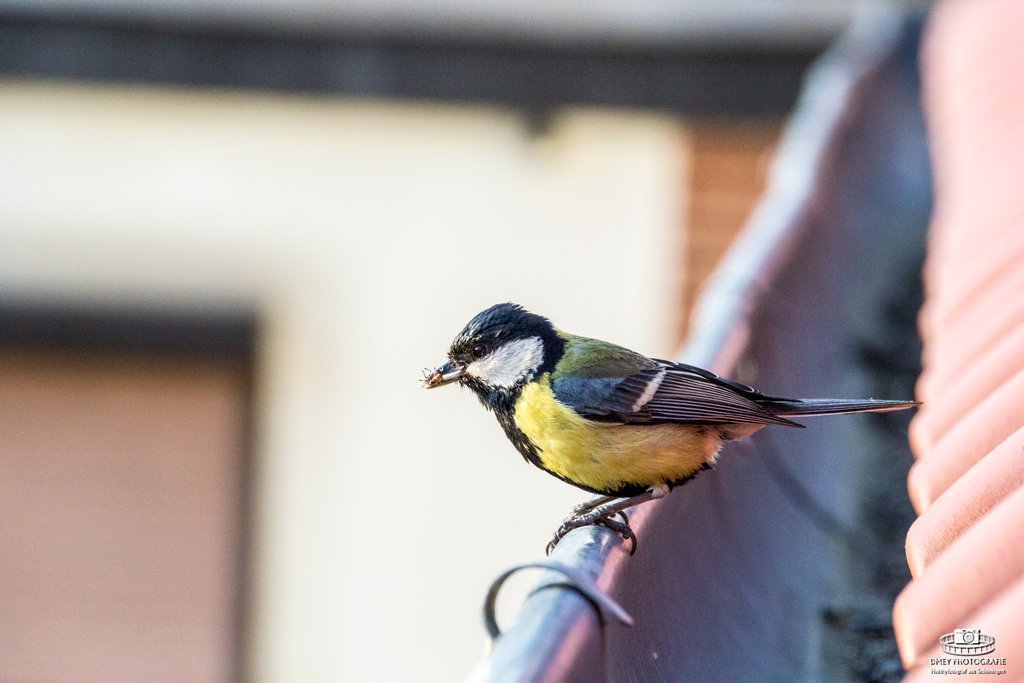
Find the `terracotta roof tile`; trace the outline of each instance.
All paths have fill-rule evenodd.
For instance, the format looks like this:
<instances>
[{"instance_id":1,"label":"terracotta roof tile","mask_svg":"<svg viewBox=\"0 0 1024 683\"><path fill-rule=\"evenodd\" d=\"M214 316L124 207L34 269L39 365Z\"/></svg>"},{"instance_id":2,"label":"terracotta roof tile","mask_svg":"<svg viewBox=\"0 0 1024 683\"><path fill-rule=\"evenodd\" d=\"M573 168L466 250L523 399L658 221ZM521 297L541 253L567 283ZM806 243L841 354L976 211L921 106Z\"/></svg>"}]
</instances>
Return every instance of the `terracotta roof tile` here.
<instances>
[{"instance_id":1,"label":"terracotta roof tile","mask_svg":"<svg viewBox=\"0 0 1024 683\"><path fill-rule=\"evenodd\" d=\"M920 459L911 469L909 480L911 500L919 514L960 477L1024 424L1024 369L1021 369L970 411L931 449L924 453L914 452Z\"/></svg>"},{"instance_id":2,"label":"terracotta roof tile","mask_svg":"<svg viewBox=\"0 0 1024 683\"><path fill-rule=\"evenodd\" d=\"M997 639L994 657L1006 660L1004 680L1024 680L1024 482L1024 121L1024 3L1017 0L945 0L935 5L922 48L923 94L933 159L935 201L924 273L926 301L917 321L924 341L923 371L917 385L918 398L925 402L911 425L910 437L917 460L907 480L911 498L921 516L907 534L907 558L915 579L903 590L894 607L894 623L901 654L907 666L918 665L907 680L934 680L930 658L952 659L939 650L938 638L958 628L978 628Z\"/></svg>"},{"instance_id":3,"label":"terracotta roof tile","mask_svg":"<svg viewBox=\"0 0 1024 683\"><path fill-rule=\"evenodd\" d=\"M915 577L921 575L940 553L994 506L1024 483L1024 426L1008 438L953 484L919 517L909 530L906 545L908 563Z\"/></svg>"},{"instance_id":4,"label":"terracotta roof tile","mask_svg":"<svg viewBox=\"0 0 1024 683\"><path fill-rule=\"evenodd\" d=\"M894 609L894 622L901 653L906 662L916 662L920 655L931 649L943 634L951 631L967 617L1024 574L1024 489L1019 489L1001 502L947 548L922 575L906 587L897 599Z\"/></svg>"},{"instance_id":5,"label":"terracotta roof tile","mask_svg":"<svg viewBox=\"0 0 1024 683\"><path fill-rule=\"evenodd\" d=\"M934 372L922 374L917 386L918 399L924 401L927 407L919 412L912 421L910 431L912 445L917 453L926 453L969 411L1012 376L1019 369L1024 367L1024 320L1008 334L974 358L959 372L945 377L935 377Z\"/></svg>"},{"instance_id":6,"label":"terracotta roof tile","mask_svg":"<svg viewBox=\"0 0 1024 683\"><path fill-rule=\"evenodd\" d=\"M970 260L962 259L944 263L946 272L942 273L941 277L945 286L936 289L922 308L920 316L920 327L924 336L928 337L936 327L959 309L969 304L975 294L1006 273L1007 269L1016 269L1017 263L1024 258L1024 239L1019 231L1007 231L1002 234L998 234L978 245ZM1021 216L1013 222L1024 223L1024 207L1020 207Z\"/></svg>"},{"instance_id":7,"label":"terracotta roof tile","mask_svg":"<svg viewBox=\"0 0 1024 683\"><path fill-rule=\"evenodd\" d=\"M1024 681L1024 621L1021 617L1024 612L1024 578L1002 592L979 611L960 621L955 628L980 628L984 634L994 636L996 650L986 657L1006 659L1006 665L982 665L974 667L939 665L933 668L944 669L963 669L968 668L1004 670L1006 675L986 675L982 680L996 680L1006 683ZM919 664L902 683L920 683L958 677L932 674L931 658L953 658L936 646L918 658ZM980 680L975 676L965 677L969 680Z\"/></svg>"},{"instance_id":8,"label":"terracotta roof tile","mask_svg":"<svg viewBox=\"0 0 1024 683\"><path fill-rule=\"evenodd\" d=\"M935 382L941 377L946 383L965 371L975 360L1003 338L1014 331L1024 319L1024 297L1013 296L983 311L978 311L967 319L960 318L956 324L935 334L932 340L927 340L923 356L923 364L927 372L934 376L929 382Z\"/></svg>"},{"instance_id":9,"label":"terracotta roof tile","mask_svg":"<svg viewBox=\"0 0 1024 683\"><path fill-rule=\"evenodd\" d=\"M954 278L952 274L946 276L941 298L937 296L940 301L953 299L952 293L959 292L959 286L968 284L976 285L969 296L961 297L955 305L950 304L941 315L936 313L930 322L937 341L945 330L954 330L969 324L979 316L994 310L1001 310L1006 302L1006 297L1020 291L1024 285L1024 273L1014 262L1011 266L996 272L994 266L981 283L961 283L962 278L958 272ZM1019 234L1015 231L1007 231L1016 238L1014 242L1024 241L1024 234ZM1022 245L1014 243L1012 251L1019 251ZM986 239L979 235L978 240ZM1021 224L1014 220L1013 224Z\"/></svg>"}]
</instances>

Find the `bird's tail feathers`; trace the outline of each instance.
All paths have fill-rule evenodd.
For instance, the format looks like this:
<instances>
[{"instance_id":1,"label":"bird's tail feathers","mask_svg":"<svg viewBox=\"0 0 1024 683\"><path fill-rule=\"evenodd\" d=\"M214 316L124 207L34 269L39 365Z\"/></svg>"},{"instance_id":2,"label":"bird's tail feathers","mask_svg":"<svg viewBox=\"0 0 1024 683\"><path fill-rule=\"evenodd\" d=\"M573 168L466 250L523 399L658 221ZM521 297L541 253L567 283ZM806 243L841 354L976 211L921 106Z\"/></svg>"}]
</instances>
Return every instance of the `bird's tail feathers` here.
<instances>
[{"instance_id":1,"label":"bird's tail feathers","mask_svg":"<svg viewBox=\"0 0 1024 683\"><path fill-rule=\"evenodd\" d=\"M919 405L918 401L878 400L873 399L861 400L831 399L795 399L790 401L773 401L762 403L775 415L781 417L794 417L879 412L886 412L905 409Z\"/></svg>"}]
</instances>

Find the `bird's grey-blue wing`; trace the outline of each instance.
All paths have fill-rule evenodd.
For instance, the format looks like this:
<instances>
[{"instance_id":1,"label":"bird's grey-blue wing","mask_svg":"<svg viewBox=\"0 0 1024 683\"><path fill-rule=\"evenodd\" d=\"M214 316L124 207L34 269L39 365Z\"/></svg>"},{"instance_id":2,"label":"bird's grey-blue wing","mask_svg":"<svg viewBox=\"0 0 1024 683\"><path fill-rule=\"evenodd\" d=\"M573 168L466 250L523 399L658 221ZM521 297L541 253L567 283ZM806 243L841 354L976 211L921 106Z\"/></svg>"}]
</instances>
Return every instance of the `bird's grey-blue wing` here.
<instances>
[{"instance_id":1,"label":"bird's grey-blue wing","mask_svg":"<svg viewBox=\"0 0 1024 683\"><path fill-rule=\"evenodd\" d=\"M570 376L559 377L552 382L552 390L557 400L571 407L579 414L593 418L602 418L607 422L609 417L614 421L646 421L646 415L638 414L645 391L660 373L659 367L623 377L606 377L594 378ZM623 416L635 414L636 419L626 420Z\"/></svg>"},{"instance_id":2,"label":"bird's grey-blue wing","mask_svg":"<svg viewBox=\"0 0 1024 683\"><path fill-rule=\"evenodd\" d=\"M598 421L628 424L665 422L700 424L749 423L756 424L795 424L774 414L754 400L763 396L750 388L689 366L659 360L657 366L623 377L608 377L592 378L573 376L558 377L551 384L556 399L573 408L577 413Z\"/></svg>"},{"instance_id":3,"label":"bird's grey-blue wing","mask_svg":"<svg viewBox=\"0 0 1024 683\"><path fill-rule=\"evenodd\" d=\"M711 373L680 364L662 362L665 370L661 383L643 408L650 412L652 420L663 422L775 424L796 425L794 423L778 416L756 400L767 397L745 386L717 376Z\"/></svg>"}]
</instances>

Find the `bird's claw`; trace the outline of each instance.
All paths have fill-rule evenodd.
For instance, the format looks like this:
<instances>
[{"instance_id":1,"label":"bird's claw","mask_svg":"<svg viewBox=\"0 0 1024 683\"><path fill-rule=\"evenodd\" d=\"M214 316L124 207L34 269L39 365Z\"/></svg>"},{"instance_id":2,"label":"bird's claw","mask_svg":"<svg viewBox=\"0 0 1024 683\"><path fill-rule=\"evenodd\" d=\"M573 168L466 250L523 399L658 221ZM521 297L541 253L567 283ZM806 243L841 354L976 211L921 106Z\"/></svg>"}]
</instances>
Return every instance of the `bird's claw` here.
<instances>
[{"instance_id":1,"label":"bird's claw","mask_svg":"<svg viewBox=\"0 0 1024 683\"><path fill-rule=\"evenodd\" d=\"M599 524L621 535L623 539L630 541L630 556L635 554L637 546L637 538L628 523L622 523L610 518L603 518L595 524Z\"/></svg>"},{"instance_id":2,"label":"bird's claw","mask_svg":"<svg viewBox=\"0 0 1024 683\"><path fill-rule=\"evenodd\" d=\"M545 547L545 555L549 556L561 539L570 531L571 531L579 526L570 525L571 518L563 521Z\"/></svg>"},{"instance_id":3,"label":"bird's claw","mask_svg":"<svg viewBox=\"0 0 1024 683\"><path fill-rule=\"evenodd\" d=\"M545 550L546 556L550 554L561 540L571 531L578 528L597 525L603 526L621 535L623 539L631 542L630 556L635 553L637 545L637 539L629 524L628 517L624 511L608 511L585 503L575 507L570 515L565 519L554 533ZM619 522L613 519L616 515L621 516L624 522Z\"/></svg>"},{"instance_id":4,"label":"bird's claw","mask_svg":"<svg viewBox=\"0 0 1024 683\"><path fill-rule=\"evenodd\" d=\"M598 499L583 502L573 507L569 515L566 520L580 517L592 511L606 502L607 502L607 499L596 498Z\"/></svg>"}]
</instances>

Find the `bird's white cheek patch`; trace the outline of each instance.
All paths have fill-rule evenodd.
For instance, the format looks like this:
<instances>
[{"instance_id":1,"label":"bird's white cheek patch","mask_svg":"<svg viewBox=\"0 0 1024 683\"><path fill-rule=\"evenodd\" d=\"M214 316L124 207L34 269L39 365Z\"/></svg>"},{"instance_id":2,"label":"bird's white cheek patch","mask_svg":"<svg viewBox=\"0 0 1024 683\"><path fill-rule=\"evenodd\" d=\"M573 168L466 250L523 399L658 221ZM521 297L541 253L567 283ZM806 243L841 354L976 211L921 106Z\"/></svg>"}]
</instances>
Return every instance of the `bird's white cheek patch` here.
<instances>
[{"instance_id":1,"label":"bird's white cheek patch","mask_svg":"<svg viewBox=\"0 0 1024 683\"><path fill-rule=\"evenodd\" d=\"M511 387L527 375L536 371L543 362L543 343L539 337L531 337L510 342L502 346L486 357L468 365L467 370L469 374L492 386L499 387Z\"/></svg>"}]
</instances>

